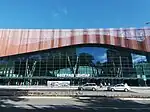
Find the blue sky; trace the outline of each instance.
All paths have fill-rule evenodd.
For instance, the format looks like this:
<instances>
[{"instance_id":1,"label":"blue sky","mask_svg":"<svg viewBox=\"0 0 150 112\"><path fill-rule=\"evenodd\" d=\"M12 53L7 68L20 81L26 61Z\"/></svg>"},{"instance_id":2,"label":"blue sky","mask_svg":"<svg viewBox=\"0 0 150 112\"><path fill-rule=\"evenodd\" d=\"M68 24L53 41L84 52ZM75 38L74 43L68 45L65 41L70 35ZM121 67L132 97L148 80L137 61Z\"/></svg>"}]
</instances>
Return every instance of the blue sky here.
<instances>
[{"instance_id":1,"label":"blue sky","mask_svg":"<svg viewBox=\"0 0 150 112\"><path fill-rule=\"evenodd\" d=\"M150 7L150 0L0 0L0 28L108 28L112 27L116 28L121 27L143 27L147 25L143 24L148 21L150 21L150 13L149 15Z\"/></svg>"},{"instance_id":2,"label":"blue sky","mask_svg":"<svg viewBox=\"0 0 150 112\"><path fill-rule=\"evenodd\" d=\"M150 26L144 23L150 21L150 0L0 0L0 28L109 28L132 27L139 27ZM92 52L96 59L97 60L101 60L102 62L106 61L106 55L105 50L101 49L98 51L102 53L98 55L97 56L97 52L98 48L83 48L78 51L79 53L83 51L87 52ZM133 59L134 60L141 60L140 56L135 55Z\"/></svg>"}]
</instances>

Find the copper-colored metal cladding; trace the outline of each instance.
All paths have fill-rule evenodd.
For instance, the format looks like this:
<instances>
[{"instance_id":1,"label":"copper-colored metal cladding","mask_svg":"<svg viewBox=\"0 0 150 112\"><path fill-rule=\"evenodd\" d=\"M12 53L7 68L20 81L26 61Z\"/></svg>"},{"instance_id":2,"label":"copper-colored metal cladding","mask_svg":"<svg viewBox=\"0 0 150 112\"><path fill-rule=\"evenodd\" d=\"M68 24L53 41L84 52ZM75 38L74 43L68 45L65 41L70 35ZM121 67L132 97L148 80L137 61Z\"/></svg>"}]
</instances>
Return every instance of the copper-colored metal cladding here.
<instances>
[{"instance_id":1,"label":"copper-colored metal cladding","mask_svg":"<svg viewBox=\"0 0 150 112\"><path fill-rule=\"evenodd\" d=\"M29 32L28 34L29 30L22 30L20 43L19 48L19 53L26 53L27 52L28 38Z\"/></svg>"},{"instance_id":2,"label":"copper-colored metal cladding","mask_svg":"<svg viewBox=\"0 0 150 112\"><path fill-rule=\"evenodd\" d=\"M96 39L96 43L100 43L100 37L99 32L101 32L97 29L95 29L96 35L95 34Z\"/></svg>"},{"instance_id":3,"label":"copper-colored metal cladding","mask_svg":"<svg viewBox=\"0 0 150 112\"><path fill-rule=\"evenodd\" d=\"M7 48L9 45L8 44L9 40L9 36L10 30L6 30L6 32L4 29L1 37L1 45L0 43L1 47L0 54L2 56L8 55L6 54Z\"/></svg>"},{"instance_id":4,"label":"copper-colored metal cladding","mask_svg":"<svg viewBox=\"0 0 150 112\"><path fill-rule=\"evenodd\" d=\"M145 38L143 42L142 42L144 49L144 51L146 51L150 52L150 29L146 29L144 33L145 33Z\"/></svg>"},{"instance_id":5,"label":"copper-colored metal cladding","mask_svg":"<svg viewBox=\"0 0 150 112\"><path fill-rule=\"evenodd\" d=\"M22 31L20 30L9 30L9 32L7 44L5 55L12 55L20 53L19 52L19 48L22 35L21 37L22 34Z\"/></svg>"},{"instance_id":6,"label":"copper-colored metal cladding","mask_svg":"<svg viewBox=\"0 0 150 112\"><path fill-rule=\"evenodd\" d=\"M1 28L0 32L0 52L1 50L2 50L2 46L3 40L2 42L3 38L2 40L3 30ZM0 57L1 56L1 52L0 53Z\"/></svg>"},{"instance_id":7,"label":"copper-colored metal cladding","mask_svg":"<svg viewBox=\"0 0 150 112\"><path fill-rule=\"evenodd\" d=\"M146 52L150 52L150 28L137 29L133 28L123 29L124 28L116 29L110 28L112 29L0 29L0 57L5 56L14 55L23 53L32 52L36 51L62 47L80 44L91 44L89 43L96 44L106 44L110 45L123 47L132 49L137 50L145 51Z\"/></svg>"}]
</instances>

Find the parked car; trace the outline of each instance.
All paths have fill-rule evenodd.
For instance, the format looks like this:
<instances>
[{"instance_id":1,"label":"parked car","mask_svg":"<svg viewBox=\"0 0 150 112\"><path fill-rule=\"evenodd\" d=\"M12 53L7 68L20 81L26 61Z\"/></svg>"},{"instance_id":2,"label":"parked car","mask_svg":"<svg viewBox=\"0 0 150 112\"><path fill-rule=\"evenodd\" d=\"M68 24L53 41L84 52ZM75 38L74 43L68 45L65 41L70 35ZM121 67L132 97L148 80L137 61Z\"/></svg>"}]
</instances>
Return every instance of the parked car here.
<instances>
[{"instance_id":1,"label":"parked car","mask_svg":"<svg viewBox=\"0 0 150 112\"><path fill-rule=\"evenodd\" d=\"M125 91L126 92L131 90L131 88L126 84L118 84L114 86L109 86L108 85L107 90L112 91Z\"/></svg>"},{"instance_id":2,"label":"parked car","mask_svg":"<svg viewBox=\"0 0 150 112\"><path fill-rule=\"evenodd\" d=\"M98 87L95 83L87 83L82 86L80 86L79 85L78 90L91 90L95 91L99 88Z\"/></svg>"}]
</instances>

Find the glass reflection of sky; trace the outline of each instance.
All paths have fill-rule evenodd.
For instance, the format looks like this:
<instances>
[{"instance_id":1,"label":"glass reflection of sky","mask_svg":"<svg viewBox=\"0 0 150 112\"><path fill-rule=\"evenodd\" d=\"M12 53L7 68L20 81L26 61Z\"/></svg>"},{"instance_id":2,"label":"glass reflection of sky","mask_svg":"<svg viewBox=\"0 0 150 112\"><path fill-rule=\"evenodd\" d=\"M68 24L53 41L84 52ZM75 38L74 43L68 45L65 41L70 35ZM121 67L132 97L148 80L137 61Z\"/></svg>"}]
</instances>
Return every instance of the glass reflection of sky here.
<instances>
[{"instance_id":1,"label":"glass reflection of sky","mask_svg":"<svg viewBox=\"0 0 150 112\"><path fill-rule=\"evenodd\" d=\"M94 58L93 62L96 63L97 61L101 61L99 62L103 63L107 61L107 54L106 53L107 49L106 48L92 47L80 47L82 48L77 48L77 55L79 55L81 53L86 53L91 54ZM132 54L132 62L135 63L142 62L146 62L147 61L146 56L136 54Z\"/></svg>"},{"instance_id":2,"label":"glass reflection of sky","mask_svg":"<svg viewBox=\"0 0 150 112\"><path fill-rule=\"evenodd\" d=\"M136 54L132 54L132 61L133 63L146 62L147 61L146 56Z\"/></svg>"},{"instance_id":3,"label":"glass reflection of sky","mask_svg":"<svg viewBox=\"0 0 150 112\"><path fill-rule=\"evenodd\" d=\"M108 49L96 47L80 47L82 48L77 48L77 55L79 55L81 53L86 53L91 54L94 58L93 62L96 63L98 61L100 61L102 63L107 61L107 57L106 50Z\"/></svg>"}]
</instances>

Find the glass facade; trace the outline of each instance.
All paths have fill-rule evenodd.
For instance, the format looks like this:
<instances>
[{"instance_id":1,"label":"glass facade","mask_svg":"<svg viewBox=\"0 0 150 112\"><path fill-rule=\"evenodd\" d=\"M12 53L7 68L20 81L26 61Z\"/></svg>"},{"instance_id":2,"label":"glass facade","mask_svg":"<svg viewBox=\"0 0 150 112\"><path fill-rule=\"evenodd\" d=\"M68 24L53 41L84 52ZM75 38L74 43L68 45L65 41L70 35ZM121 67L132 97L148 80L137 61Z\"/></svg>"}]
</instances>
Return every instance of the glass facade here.
<instances>
[{"instance_id":1,"label":"glass facade","mask_svg":"<svg viewBox=\"0 0 150 112\"><path fill-rule=\"evenodd\" d=\"M49 80L67 81L71 81L71 85L77 85L82 84L88 82L94 82L98 84L106 82L113 84L126 82L130 85L150 85L150 63L147 62L146 56L134 54L131 52L123 50L118 50L111 48L107 48L91 46L72 46L68 47L56 49L25 54L7 57L0 57L0 84L3 85L46 85Z\"/></svg>"}]
</instances>

